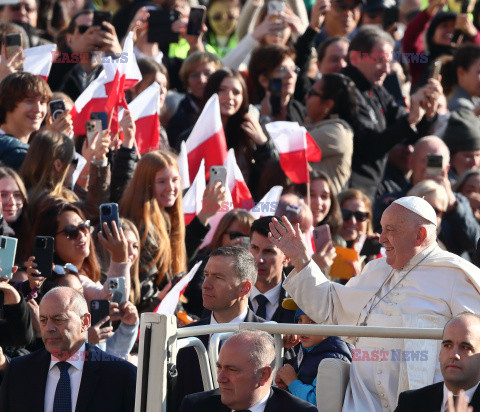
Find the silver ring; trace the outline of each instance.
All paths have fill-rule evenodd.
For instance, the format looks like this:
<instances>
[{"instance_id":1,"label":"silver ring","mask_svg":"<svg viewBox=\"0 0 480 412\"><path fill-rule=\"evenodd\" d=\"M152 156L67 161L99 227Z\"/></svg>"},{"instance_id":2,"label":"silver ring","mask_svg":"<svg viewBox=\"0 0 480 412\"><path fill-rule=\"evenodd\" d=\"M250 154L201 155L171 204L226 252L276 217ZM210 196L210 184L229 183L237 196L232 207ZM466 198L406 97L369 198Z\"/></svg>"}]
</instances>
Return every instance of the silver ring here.
<instances>
[{"instance_id":1,"label":"silver ring","mask_svg":"<svg viewBox=\"0 0 480 412\"><path fill-rule=\"evenodd\" d=\"M280 241L282 238L282 236L280 236L275 240Z\"/></svg>"}]
</instances>

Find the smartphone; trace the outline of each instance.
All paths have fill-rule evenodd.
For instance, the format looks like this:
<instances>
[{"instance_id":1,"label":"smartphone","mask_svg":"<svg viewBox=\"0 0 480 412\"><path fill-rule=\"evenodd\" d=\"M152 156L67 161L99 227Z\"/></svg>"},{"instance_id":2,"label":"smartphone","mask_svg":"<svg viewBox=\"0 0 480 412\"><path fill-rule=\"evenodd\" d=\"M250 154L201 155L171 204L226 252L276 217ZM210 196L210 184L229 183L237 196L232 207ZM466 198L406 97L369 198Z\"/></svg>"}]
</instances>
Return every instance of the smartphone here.
<instances>
[{"instance_id":1,"label":"smartphone","mask_svg":"<svg viewBox=\"0 0 480 412\"><path fill-rule=\"evenodd\" d=\"M385 30L387 29L395 23L399 21L399 9L396 7L392 7L383 10L383 16L382 21L383 19L383 29Z\"/></svg>"},{"instance_id":2,"label":"smartphone","mask_svg":"<svg viewBox=\"0 0 480 412\"><path fill-rule=\"evenodd\" d=\"M179 19L180 15L178 11L174 10L150 10L149 12L147 36L149 43L158 43L160 50L168 53L170 43L174 43L178 42L179 37L178 33L173 33L171 30L171 24Z\"/></svg>"},{"instance_id":3,"label":"smartphone","mask_svg":"<svg viewBox=\"0 0 480 412\"><path fill-rule=\"evenodd\" d=\"M91 325L94 326L102 319L110 315L110 302L107 300L92 300L90 305L91 321ZM109 320L100 326L102 328L111 326L111 321Z\"/></svg>"},{"instance_id":4,"label":"smartphone","mask_svg":"<svg viewBox=\"0 0 480 412\"><path fill-rule=\"evenodd\" d=\"M332 242L332 240L330 228L328 224L324 224L319 226L318 226L313 229L313 233L314 243L316 251L323 249L323 248L328 242Z\"/></svg>"},{"instance_id":5,"label":"smartphone","mask_svg":"<svg viewBox=\"0 0 480 412\"><path fill-rule=\"evenodd\" d=\"M57 99L59 100L54 100L49 103L51 115L52 115L52 119L54 120L66 110L65 104L63 100L61 99Z\"/></svg>"},{"instance_id":6,"label":"smartphone","mask_svg":"<svg viewBox=\"0 0 480 412\"><path fill-rule=\"evenodd\" d=\"M35 263L37 264L37 268L40 273L38 276L46 277L47 278L52 276L53 259L54 249L54 238L46 236L36 236L34 242L33 256L35 257Z\"/></svg>"},{"instance_id":7,"label":"smartphone","mask_svg":"<svg viewBox=\"0 0 480 412\"><path fill-rule=\"evenodd\" d=\"M442 155L432 154L427 154L427 164L426 173L433 176L442 176L443 174L443 157Z\"/></svg>"},{"instance_id":8,"label":"smartphone","mask_svg":"<svg viewBox=\"0 0 480 412\"><path fill-rule=\"evenodd\" d=\"M10 279L12 279L12 270L14 265L17 243L17 239L15 238L4 236L0 236L0 269L1 267L0 277Z\"/></svg>"},{"instance_id":9,"label":"smartphone","mask_svg":"<svg viewBox=\"0 0 480 412\"><path fill-rule=\"evenodd\" d=\"M93 22L93 26L99 26L101 29L106 31L106 29L103 25L104 20L105 21L109 23L113 22L112 21L112 13L108 11L94 11Z\"/></svg>"},{"instance_id":10,"label":"smartphone","mask_svg":"<svg viewBox=\"0 0 480 412\"><path fill-rule=\"evenodd\" d=\"M270 103L272 111L272 115L276 116L280 114L281 110L281 105L282 83L282 78L270 78L269 81Z\"/></svg>"},{"instance_id":11,"label":"smartphone","mask_svg":"<svg viewBox=\"0 0 480 412\"><path fill-rule=\"evenodd\" d=\"M259 109L255 106L251 104L250 103L248 109L248 113L255 121L259 122L260 117L260 113Z\"/></svg>"},{"instance_id":12,"label":"smartphone","mask_svg":"<svg viewBox=\"0 0 480 412\"><path fill-rule=\"evenodd\" d=\"M199 6L195 7L191 7L187 27L187 35L199 36L201 33L203 24L205 23L206 7L204 6Z\"/></svg>"},{"instance_id":13,"label":"smartphone","mask_svg":"<svg viewBox=\"0 0 480 412\"><path fill-rule=\"evenodd\" d=\"M89 144L90 145L94 139L97 132L98 132L100 137L102 134L102 122L99 118L94 120L88 120L85 122L86 134L87 140Z\"/></svg>"},{"instance_id":14,"label":"smartphone","mask_svg":"<svg viewBox=\"0 0 480 412\"><path fill-rule=\"evenodd\" d=\"M430 78L438 80L438 78L440 74L442 66L442 62L440 60L436 60L433 64L431 70Z\"/></svg>"},{"instance_id":15,"label":"smartphone","mask_svg":"<svg viewBox=\"0 0 480 412\"><path fill-rule=\"evenodd\" d=\"M109 293L113 294L111 301L119 304L120 305L127 301L125 282L125 277L116 277L114 278L107 279L108 283Z\"/></svg>"},{"instance_id":16,"label":"smartphone","mask_svg":"<svg viewBox=\"0 0 480 412\"><path fill-rule=\"evenodd\" d=\"M273 15L282 13L285 9L285 3L282 1L272 0L268 2L268 15Z\"/></svg>"},{"instance_id":17,"label":"smartphone","mask_svg":"<svg viewBox=\"0 0 480 412\"><path fill-rule=\"evenodd\" d=\"M101 120L102 128L102 130L107 130L108 128L108 116L106 112L92 112L90 115L90 119L93 120Z\"/></svg>"},{"instance_id":18,"label":"smartphone","mask_svg":"<svg viewBox=\"0 0 480 412\"><path fill-rule=\"evenodd\" d=\"M115 222L118 230L119 224L119 220L118 203L107 203L105 204L101 204L99 210L100 208L100 222L103 236L106 238L106 235L103 227L103 223L107 223L110 230L113 234L112 224L113 220Z\"/></svg>"},{"instance_id":19,"label":"smartphone","mask_svg":"<svg viewBox=\"0 0 480 412\"><path fill-rule=\"evenodd\" d=\"M9 58L15 54L18 50L22 48L23 44L22 38L21 34L17 33L12 33L10 34L6 34L5 36L6 54L7 58ZM17 68L17 71L23 71L23 63L21 66Z\"/></svg>"},{"instance_id":20,"label":"smartphone","mask_svg":"<svg viewBox=\"0 0 480 412\"><path fill-rule=\"evenodd\" d=\"M363 256L378 255L380 252L382 246L380 242L379 243L379 238L367 238L364 242L363 246L360 252L360 255Z\"/></svg>"},{"instance_id":21,"label":"smartphone","mask_svg":"<svg viewBox=\"0 0 480 412\"><path fill-rule=\"evenodd\" d=\"M212 186L218 181L220 181L225 188L226 186L226 182L227 172L225 167L223 166L211 166L210 168L209 181L209 185Z\"/></svg>"}]
</instances>

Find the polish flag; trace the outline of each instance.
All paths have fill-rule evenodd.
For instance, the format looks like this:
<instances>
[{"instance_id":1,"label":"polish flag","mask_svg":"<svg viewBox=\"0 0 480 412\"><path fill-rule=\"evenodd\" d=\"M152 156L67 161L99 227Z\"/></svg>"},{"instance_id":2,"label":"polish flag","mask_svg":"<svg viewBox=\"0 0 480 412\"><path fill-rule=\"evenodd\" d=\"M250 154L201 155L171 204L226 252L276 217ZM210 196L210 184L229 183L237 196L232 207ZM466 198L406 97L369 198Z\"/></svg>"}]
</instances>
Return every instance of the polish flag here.
<instances>
[{"instance_id":1,"label":"polish flag","mask_svg":"<svg viewBox=\"0 0 480 412\"><path fill-rule=\"evenodd\" d=\"M253 206L253 199L241 171L236 162L234 150L230 149L228 152L227 159L224 165L227 171L227 175L226 179L228 188L232 197L233 205L236 208L246 209Z\"/></svg>"},{"instance_id":2,"label":"polish flag","mask_svg":"<svg viewBox=\"0 0 480 412\"><path fill-rule=\"evenodd\" d=\"M37 75L41 77L47 82L48 78L52 64L54 53L57 47L55 43L46 45L30 48L23 50L24 62L24 71Z\"/></svg>"},{"instance_id":3,"label":"polish flag","mask_svg":"<svg viewBox=\"0 0 480 412\"><path fill-rule=\"evenodd\" d=\"M181 144L180 148L180 152L178 156L178 160L177 162L180 174L182 181L182 190L188 189L190 186L190 182L188 162L187 151L185 141L182 141Z\"/></svg>"},{"instance_id":4,"label":"polish flag","mask_svg":"<svg viewBox=\"0 0 480 412\"><path fill-rule=\"evenodd\" d=\"M269 123L265 126L280 155L280 164L284 172L291 181L298 184L305 183L309 183L308 161L319 162L321 159L321 151L310 134L307 133L306 129L295 122L290 122L281 121Z\"/></svg>"},{"instance_id":5,"label":"polish flag","mask_svg":"<svg viewBox=\"0 0 480 412\"><path fill-rule=\"evenodd\" d=\"M86 135L85 122L90 119L90 114L93 112L105 112L108 96L105 89L105 84L107 81L107 77L105 71L102 71L100 75L93 81L88 86L77 99L70 113L72 117L74 132L77 135Z\"/></svg>"},{"instance_id":6,"label":"polish flag","mask_svg":"<svg viewBox=\"0 0 480 412\"><path fill-rule=\"evenodd\" d=\"M273 186L265 195L253 208L249 210L249 213L253 215L255 219L258 219L265 216L274 216L283 190L283 186Z\"/></svg>"},{"instance_id":7,"label":"polish flag","mask_svg":"<svg viewBox=\"0 0 480 412\"><path fill-rule=\"evenodd\" d=\"M160 123L159 119L160 111L160 86L157 82L153 82L150 86L137 96L129 105L129 109L136 126L136 140L140 155L153 150L158 150L160 138Z\"/></svg>"},{"instance_id":8,"label":"polish flag","mask_svg":"<svg viewBox=\"0 0 480 412\"><path fill-rule=\"evenodd\" d=\"M190 180L192 181L198 171L201 160L205 159L206 178L208 181L209 175L210 166L221 165L225 163L227 156L227 148L223 126L221 120L220 109L218 95L214 94L207 102L189 137L186 142L188 158Z\"/></svg>"},{"instance_id":9,"label":"polish flag","mask_svg":"<svg viewBox=\"0 0 480 412\"><path fill-rule=\"evenodd\" d=\"M187 226L200 211L201 212L203 195L206 188L205 173L205 163L204 159L202 159L199 167L198 172L193 183L183 198L182 201L185 223Z\"/></svg>"}]
</instances>

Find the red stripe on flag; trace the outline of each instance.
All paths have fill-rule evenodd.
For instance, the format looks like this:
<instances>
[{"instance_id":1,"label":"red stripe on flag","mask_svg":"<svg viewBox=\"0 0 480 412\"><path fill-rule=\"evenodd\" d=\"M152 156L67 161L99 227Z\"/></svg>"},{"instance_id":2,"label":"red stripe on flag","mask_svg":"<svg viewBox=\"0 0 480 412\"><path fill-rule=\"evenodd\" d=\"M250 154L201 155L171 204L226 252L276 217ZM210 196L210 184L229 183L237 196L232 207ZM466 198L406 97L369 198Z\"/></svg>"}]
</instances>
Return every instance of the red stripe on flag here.
<instances>
[{"instance_id":1,"label":"red stripe on flag","mask_svg":"<svg viewBox=\"0 0 480 412\"><path fill-rule=\"evenodd\" d=\"M196 215L195 213L186 213L184 214L185 226L186 226L193 220Z\"/></svg>"},{"instance_id":2,"label":"red stripe on flag","mask_svg":"<svg viewBox=\"0 0 480 412\"><path fill-rule=\"evenodd\" d=\"M136 141L139 149L140 155L150 151L158 149L159 145L160 135L160 126L159 117L156 113L154 115L141 118L135 121L136 129Z\"/></svg>"},{"instance_id":3,"label":"red stripe on flag","mask_svg":"<svg viewBox=\"0 0 480 412\"><path fill-rule=\"evenodd\" d=\"M309 182L309 176L307 163L305 150L301 150L293 152L285 153L280 153L280 164L282 169L289 179L294 183L300 184Z\"/></svg>"}]
</instances>

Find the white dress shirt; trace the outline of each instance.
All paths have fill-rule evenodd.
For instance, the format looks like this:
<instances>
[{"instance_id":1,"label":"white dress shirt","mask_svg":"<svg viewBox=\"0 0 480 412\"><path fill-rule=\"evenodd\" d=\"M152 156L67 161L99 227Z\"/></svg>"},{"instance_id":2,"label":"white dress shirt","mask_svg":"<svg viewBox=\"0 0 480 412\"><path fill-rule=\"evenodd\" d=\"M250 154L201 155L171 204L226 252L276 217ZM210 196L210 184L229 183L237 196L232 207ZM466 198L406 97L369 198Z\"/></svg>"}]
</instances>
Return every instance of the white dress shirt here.
<instances>
[{"instance_id":1,"label":"white dress shirt","mask_svg":"<svg viewBox=\"0 0 480 412\"><path fill-rule=\"evenodd\" d=\"M270 392L268 392L267 395L258 402L252 406L246 409L250 410L250 412L264 412L264 410L266 406L266 404L270 395ZM235 412L235 410L232 410L232 412Z\"/></svg>"},{"instance_id":2,"label":"white dress shirt","mask_svg":"<svg viewBox=\"0 0 480 412\"><path fill-rule=\"evenodd\" d=\"M278 308L281 289L282 286L282 282L279 282L278 284L268 291L262 294L267 298L268 301L266 305L266 320L270 321ZM258 303L255 298L262 293L254 286L251 293L250 298L255 314L258 308Z\"/></svg>"},{"instance_id":3,"label":"white dress shirt","mask_svg":"<svg viewBox=\"0 0 480 412\"><path fill-rule=\"evenodd\" d=\"M448 396L448 390L444 383L443 388L443 398L442 407L440 412L446 412ZM465 391L465 395L468 399L469 404L479 384L478 382L475 386Z\"/></svg>"},{"instance_id":4,"label":"white dress shirt","mask_svg":"<svg viewBox=\"0 0 480 412\"><path fill-rule=\"evenodd\" d=\"M345 285L329 282L315 263L311 262L298 273L294 270L284 282L284 287L306 314L319 324L358 325L363 323L368 312L372 308L367 320L367 326L390 326L421 328L442 328L452 316L464 311L480 313L480 269L456 255L442 250L435 244L415 256L401 269L392 271L385 258L376 259L366 265L361 275L353 278ZM356 350L369 355L370 359L362 355L362 360L353 359L350 370L350 379L343 407L343 411L355 411L384 412L394 410L397 404L399 392L419 388L443 380L438 363L440 341L428 340L370 338L359 338L356 342ZM387 358L381 356L374 358L375 351L386 351ZM400 358L394 359L393 353L400 353ZM402 354L416 357L406 359Z\"/></svg>"},{"instance_id":5,"label":"white dress shirt","mask_svg":"<svg viewBox=\"0 0 480 412\"><path fill-rule=\"evenodd\" d=\"M243 323L247 315L248 309L248 305L243 312L240 315L233 319L229 322L227 323L233 324ZM214 314L215 313L211 312L211 319L210 323L211 325L215 325L219 323L214 319Z\"/></svg>"},{"instance_id":6,"label":"white dress shirt","mask_svg":"<svg viewBox=\"0 0 480 412\"><path fill-rule=\"evenodd\" d=\"M72 412L75 412L83 370L84 362L86 355L84 343L81 348L66 361L71 364L71 366L68 371L70 379ZM51 360L45 388L44 411L47 412L52 412L57 384L60 378L60 372L59 368L55 366L60 360L51 355Z\"/></svg>"}]
</instances>

